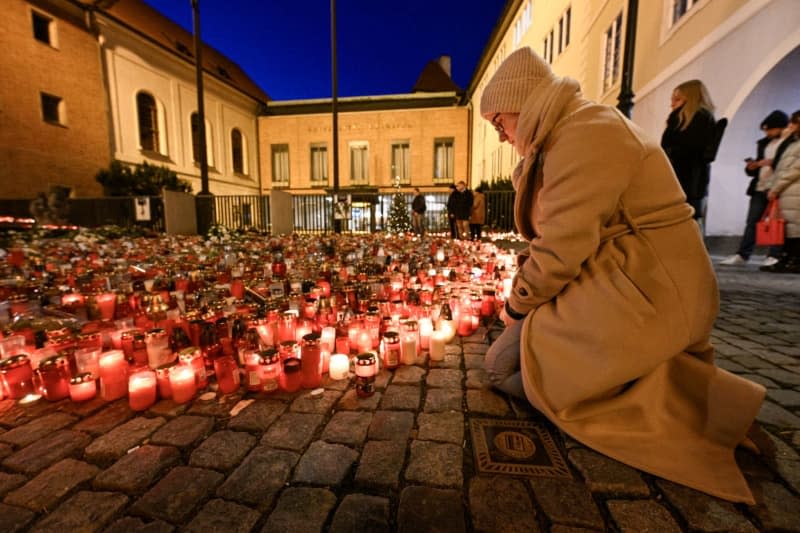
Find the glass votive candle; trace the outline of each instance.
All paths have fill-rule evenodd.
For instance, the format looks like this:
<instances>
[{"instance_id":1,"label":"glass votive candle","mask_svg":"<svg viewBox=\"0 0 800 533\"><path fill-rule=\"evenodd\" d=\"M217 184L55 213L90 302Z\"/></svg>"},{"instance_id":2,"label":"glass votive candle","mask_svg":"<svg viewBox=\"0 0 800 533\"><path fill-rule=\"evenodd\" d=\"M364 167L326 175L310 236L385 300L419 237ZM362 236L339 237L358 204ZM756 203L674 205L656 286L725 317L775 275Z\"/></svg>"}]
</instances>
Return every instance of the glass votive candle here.
<instances>
[{"instance_id":1,"label":"glass votive candle","mask_svg":"<svg viewBox=\"0 0 800 533\"><path fill-rule=\"evenodd\" d=\"M99 359L102 351L100 348L88 347L83 348L77 348L74 353L75 362L77 374L81 374L88 373L94 376L99 376Z\"/></svg>"},{"instance_id":2,"label":"glass votive candle","mask_svg":"<svg viewBox=\"0 0 800 533\"><path fill-rule=\"evenodd\" d=\"M69 384L69 395L71 400L76 402L87 401L94 398L97 392L96 379L91 373L82 373L71 378Z\"/></svg>"},{"instance_id":3,"label":"glass votive candle","mask_svg":"<svg viewBox=\"0 0 800 533\"><path fill-rule=\"evenodd\" d=\"M198 389L202 389L206 387L208 383L208 378L205 365L205 361L202 352L199 348L193 346L185 348L179 352L179 360L180 364L192 368L196 376L196 386Z\"/></svg>"},{"instance_id":4,"label":"glass votive candle","mask_svg":"<svg viewBox=\"0 0 800 533\"><path fill-rule=\"evenodd\" d=\"M141 370L130 375L128 385L129 404L131 409L135 411L144 411L155 403L157 395L157 380L155 372L151 370Z\"/></svg>"},{"instance_id":5,"label":"glass votive candle","mask_svg":"<svg viewBox=\"0 0 800 533\"><path fill-rule=\"evenodd\" d=\"M282 372L282 367L279 353L274 349L267 349L260 353L259 369L261 388L264 393L272 393L278 391L280 384L280 379Z\"/></svg>"},{"instance_id":6,"label":"glass votive candle","mask_svg":"<svg viewBox=\"0 0 800 533\"><path fill-rule=\"evenodd\" d=\"M373 395L375 391L374 383L377 372L377 360L374 353L368 352L360 354L356 357L355 367L356 379L356 392L358 397L368 397Z\"/></svg>"},{"instance_id":7,"label":"glass votive candle","mask_svg":"<svg viewBox=\"0 0 800 533\"><path fill-rule=\"evenodd\" d=\"M295 357L299 358L300 354L300 345L294 340L288 340L280 343L279 347L279 351L281 359L284 360L291 357Z\"/></svg>"},{"instance_id":8,"label":"glass votive candle","mask_svg":"<svg viewBox=\"0 0 800 533\"><path fill-rule=\"evenodd\" d=\"M124 397L127 392L128 380L128 365L124 353L120 350L111 350L100 354L100 372L99 370L101 397L106 400L111 401Z\"/></svg>"},{"instance_id":9,"label":"glass votive candle","mask_svg":"<svg viewBox=\"0 0 800 533\"><path fill-rule=\"evenodd\" d=\"M435 330L431 332L429 346L429 357L431 361L440 361L444 360L445 348L449 334L449 332L441 330Z\"/></svg>"},{"instance_id":10,"label":"glass votive candle","mask_svg":"<svg viewBox=\"0 0 800 533\"><path fill-rule=\"evenodd\" d=\"M148 331L145 338L145 343L147 355L147 360L148 366L152 369L158 368L169 362L173 359L172 349L169 345L169 338L166 330L161 328L156 328Z\"/></svg>"},{"instance_id":11,"label":"glass votive candle","mask_svg":"<svg viewBox=\"0 0 800 533\"><path fill-rule=\"evenodd\" d=\"M235 359L230 355L224 355L215 358L213 362L215 374L219 389L224 394L230 394L239 389L240 383L240 379L239 368Z\"/></svg>"},{"instance_id":12,"label":"glass votive candle","mask_svg":"<svg viewBox=\"0 0 800 533\"><path fill-rule=\"evenodd\" d=\"M302 387L308 389L315 388L320 386L322 377L322 356L320 346L320 335L311 333L304 336L301 348Z\"/></svg>"},{"instance_id":13,"label":"glass votive candle","mask_svg":"<svg viewBox=\"0 0 800 533\"><path fill-rule=\"evenodd\" d=\"M33 373L30 361L27 355L23 354L18 354L5 359L0 364L0 373L2 376L6 394L9 399L21 399L33 392Z\"/></svg>"},{"instance_id":14,"label":"glass votive candle","mask_svg":"<svg viewBox=\"0 0 800 533\"><path fill-rule=\"evenodd\" d=\"M172 392L170 384L170 372L172 368L178 364L175 360L156 369L155 370L158 395L161 399L172 399Z\"/></svg>"},{"instance_id":15,"label":"glass votive candle","mask_svg":"<svg viewBox=\"0 0 800 533\"><path fill-rule=\"evenodd\" d=\"M383 335L383 366L387 369L394 369L400 364L401 358L400 336L398 332L394 331L386 331Z\"/></svg>"},{"instance_id":16,"label":"glass votive candle","mask_svg":"<svg viewBox=\"0 0 800 533\"><path fill-rule=\"evenodd\" d=\"M186 403L193 398L197 390L195 371L190 365L180 364L173 366L170 372L170 385L172 392L172 398L175 403L180 404Z\"/></svg>"},{"instance_id":17,"label":"glass votive candle","mask_svg":"<svg viewBox=\"0 0 800 533\"><path fill-rule=\"evenodd\" d=\"M341 380L347 378L349 374L350 360L348 355L338 353L331 355L329 367L329 375L332 380Z\"/></svg>"},{"instance_id":18,"label":"glass votive candle","mask_svg":"<svg viewBox=\"0 0 800 533\"><path fill-rule=\"evenodd\" d=\"M107 293L100 293L95 295L96 304L99 310L100 318L103 320L109 321L114 319L116 300L116 294L112 291Z\"/></svg>"},{"instance_id":19,"label":"glass votive candle","mask_svg":"<svg viewBox=\"0 0 800 533\"><path fill-rule=\"evenodd\" d=\"M422 317L418 319L419 330L420 346L421 350L428 350L429 348L430 339L433 328L432 320L427 317Z\"/></svg>"},{"instance_id":20,"label":"glass votive candle","mask_svg":"<svg viewBox=\"0 0 800 533\"><path fill-rule=\"evenodd\" d=\"M14 355L23 353L25 349L26 340L24 335L11 335L0 340L0 358L6 359Z\"/></svg>"},{"instance_id":21,"label":"glass votive candle","mask_svg":"<svg viewBox=\"0 0 800 533\"><path fill-rule=\"evenodd\" d=\"M298 391L301 386L301 362L299 358L291 357L282 361L283 371L280 382L282 391L292 393Z\"/></svg>"},{"instance_id":22,"label":"glass votive candle","mask_svg":"<svg viewBox=\"0 0 800 533\"><path fill-rule=\"evenodd\" d=\"M61 355L57 355L41 361L36 371L39 377L41 384L42 396L49 401L57 401L70 397L69 385L70 379L69 366L69 362L66 356Z\"/></svg>"},{"instance_id":23,"label":"glass votive candle","mask_svg":"<svg viewBox=\"0 0 800 533\"><path fill-rule=\"evenodd\" d=\"M335 351L338 353L350 353L350 341L348 337L340 336L335 338Z\"/></svg>"}]
</instances>

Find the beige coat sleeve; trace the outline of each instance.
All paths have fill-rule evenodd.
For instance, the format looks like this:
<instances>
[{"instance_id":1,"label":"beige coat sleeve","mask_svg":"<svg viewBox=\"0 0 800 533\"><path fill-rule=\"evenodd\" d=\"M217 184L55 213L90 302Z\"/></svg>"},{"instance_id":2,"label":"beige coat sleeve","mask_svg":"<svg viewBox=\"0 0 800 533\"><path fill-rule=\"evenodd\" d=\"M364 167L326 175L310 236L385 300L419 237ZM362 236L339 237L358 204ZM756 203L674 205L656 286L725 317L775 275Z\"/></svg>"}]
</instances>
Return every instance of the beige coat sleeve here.
<instances>
[{"instance_id":1,"label":"beige coat sleeve","mask_svg":"<svg viewBox=\"0 0 800 533\"><path fill-rule=\"evenodd\" d=\"M617 114L607 113L600 119L579 113L554 130L544 148L541 187L529 211L537 236L529 243L529 256L516 275L508 304L515 312L526 313L553 298L571 281L579 275L582 263L598 250L602 228L617 211L620 198L640 166L645 152L641 143Z\"/></svg>"},{"instance_id":2,"label":"beige coat sleeve","mask_svg":"<svg viewBox=\"0 0 800 533\"><path fill-rule=\"evenodd\" d=\"M790 185L800 179L800 141L794 141L786 150L781 158L773 176L770 190L775 192L779 196Z\"/></svg>"}]
</instances>

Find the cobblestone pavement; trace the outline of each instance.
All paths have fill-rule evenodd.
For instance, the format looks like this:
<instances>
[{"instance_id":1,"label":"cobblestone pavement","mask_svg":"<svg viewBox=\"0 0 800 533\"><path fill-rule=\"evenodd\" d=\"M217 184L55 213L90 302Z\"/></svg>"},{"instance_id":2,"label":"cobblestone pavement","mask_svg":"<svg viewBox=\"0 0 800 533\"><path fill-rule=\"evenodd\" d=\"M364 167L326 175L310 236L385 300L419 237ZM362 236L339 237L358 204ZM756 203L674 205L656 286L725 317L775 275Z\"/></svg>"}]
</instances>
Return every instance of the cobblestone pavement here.
<instances>
[{"instance_id":1,"label":"cobblestone pavement","mask_svg":"<svg viewBox=\"0 0 800 533\"><path fill-rule=\"evenodd\" d=\"M573 479L546 477L532 478L479 474L475 461L468 423L475 418L519 419L537 416L487 388L482 361L488 345L482 338L485 331L450 344L443 363L425 362L380 374L376 395L360 400L348 382L326 382L323 396L311 399L308 392L267 397L241 393L225 396L213 393L182 406L163 400L142 415L132 412L125 401L106 403L98 399L85 404L38 402L24 407L7 400L0 404L0 531L265 531L392 531L487 532L550 531L562 533L590 530L629 531L800 531L800 276L759 273L756 266L718 268L722 291L722 309L714 331L720 366L768 386L768 397L759 416L761 456L741 449L736 453L759 503L753 507L731 504L643 473L602 456L555 431L556 443L566 458Z\"/></svg>"}]
</instances>

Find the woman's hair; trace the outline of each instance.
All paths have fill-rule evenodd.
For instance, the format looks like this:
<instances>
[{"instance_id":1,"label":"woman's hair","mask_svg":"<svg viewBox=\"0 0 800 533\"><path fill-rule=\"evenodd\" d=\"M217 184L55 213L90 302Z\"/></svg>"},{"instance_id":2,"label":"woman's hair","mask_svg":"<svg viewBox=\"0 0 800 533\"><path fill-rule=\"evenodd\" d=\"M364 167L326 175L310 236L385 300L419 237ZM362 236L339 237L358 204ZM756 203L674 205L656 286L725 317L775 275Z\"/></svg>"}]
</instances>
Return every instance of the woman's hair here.
<instances>
[{"instance_id":1,"label":"woman's hair","mask_svg":"<svg viewBox=\"0 0 800 533\"><path fill-rule=\"evenodd\" d=\"M698 79L687 81L679 85L674 89L684 97L685 101L678 113L678 124L680 130L685 130L691 122L698 110L702 108L713 114L714 107L707 89L703 83Z\"/></svg>"}]
</instances>

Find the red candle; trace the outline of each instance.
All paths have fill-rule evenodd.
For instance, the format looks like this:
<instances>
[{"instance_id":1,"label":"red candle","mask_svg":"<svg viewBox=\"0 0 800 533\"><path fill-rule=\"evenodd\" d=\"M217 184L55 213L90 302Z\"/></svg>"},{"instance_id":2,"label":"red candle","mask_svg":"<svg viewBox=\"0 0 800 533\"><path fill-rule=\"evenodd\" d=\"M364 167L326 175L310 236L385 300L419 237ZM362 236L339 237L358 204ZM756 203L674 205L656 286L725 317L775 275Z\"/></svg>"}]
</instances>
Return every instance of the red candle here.
<instances>
[{"instance_id":1,"label":"red candle","mask_svg":"<svg viewBox=\"0 0 800 533\"><path fill-rule=\"evenodd\" d=\"M69 393L71 400L77 402L90 400L96 396L97 389L95 377L88 373L83 373L71 378L69 385Z\"/></svg>"},{"instance_id":2,"label":"red candle","mask_svg":"<svg viewBox=\"0 0 800 533\"><path fill-rule=\"evenodd\" d=\"M127 393L128 381L127 370L128 372L128 366L123 352L119 350L112 350L101 354L100 360L100 376L101 396L108 401L112 401L123 397Z\"/></svg>"},{"instance_id":3,"label":"red candle","mask_svg":"<svg viewBox=\"0 0 800 533\"><path fill-rule=\"evenodd\" d=\"M145 410L154 404L156 400L157 381L155 372L148 370L141 370L130 375L128 385L130 408L135 411L141 411Z\"/></svg>"},{"instance_id":4,"label":"red candle","mask_svg":"<svg viewBox=\"0 0 800 533\"><path fill-rule=\"evenodd\" d=\"M116 299L116 294L112 292L102 293L96 295L95 298L99 311L102 320L113 320L115 311Z\"/></svg>"},{"instance_id":5,"label":"red candle","mask_svg":"<svg viewBox=\"0 0 800 533\"><path fill-rule=\"evenodd\" d=\"M183 364L179 364L174 366L170 372L170 384L172 392L172 398L176 403L181 404L188 402L193 398L197 390L195 378L195 373L191 366Z\"/></svg>"},{"instance_id":6,"label":"red candle","mask_svg":"<svg viewBox=\"0 0 800 533\"><path fill-rule=\"evenodd\" d=\"M33 373L30 361L27 355L23 354L19 354L3 360L0 364L0 373L2 374L5 391L9 399L20 399L33 392Z\"/></svg>"},{"instance_id":7,"label":"red candle","mask_svg":"<svg viewBox=\"0 0 800 533\"><path fill-rule=\"evenodd\" d=\"M170 371L177 363L174 361L156 369L155 371L158 394L162 399L168 399L172 398L172 392L170 384Z\"/></svg>"},{"instance_id":8,"label":"red candle","mask_svg":"<svg viewBox=\"0 0 800 533\"><path fill-rule=\"evenodd\" d=\"M269 393L276 392L279 388L282 371L282 366L280 357L276 350L272 349L264 350L260 355L260 368L259 368L261 388L264 393Z\"/></svg>"},{"instance_id":9,"label":"red candle","mask_svg":"<svg viewBox=\"0 0 800 533\"><path fill-rule=\"evenodd\" d=\"M341 337L336 337L335 342L335 349L337 353L342 353L346 354L350 353L350 342L348 337L343 337L339 336Z\"/></svg>"},{"instance_id":10,"label":"red candle","mask_svg":"<svg viewBox=\"0 0 800 533\"><path fill-rule=\"evenodd\" d=\"M230 286L230 290L231 296L238 300L244 299L245 288L243 280L236 278L231 281Z\"/></svg>"},{"instance_id":11,"label":"red candle","mask_svg":"<svg viewBox=\"0 0 800 533\"><path fill-rule=\"evenodd\" d=\"M196 376L196 386L198 389L202 389L206 387L208 383L208 378L205 366L204 358L200 349L196 347L189 347L179 351L179 360L181 364L192 368Z\"/></svg>"},{"instance_id":12,"label":"red candle","mask_svg":"<svg viewBox=\"0 0 800 533\"><path fill-rule=\"evenodd\" d=\"M234 358L229 355L224 355L214 359L214 368L219 390L224 394L229 394L234 392L239 389L240 381L239 368Z\"/></svg>"},{"instance_id":13,"label":"red candle","mask_svg":"<svg viewBox=\"0 0 800 533\"><path fill-rule=\"evenodd\" d=\"M321 383L322 375L322 359L320 345L320 335L311 333L304 336L301 351L302 386L307 389L319 387Z\"/></svg>"},{"instance_id":14,"label":"red candle","mask_svg":"<svg viewBox=\"0 0 800 533\"><path fill-rule=\"evenodd\" d=\"M301 361L297 358L292 357L283 361L283 372L280 379L281 389L286 392L295 392L300 389L302 380L301 373Z\"/></svg>"},{"instance_id":15,"label":"red candle","mask_svg":"<svg viewBox=\"0 0 800 533\"><path fill-rule=\"evenodd\" d=\"M70 396L69 385L69 363L67 357L62 355L58 355L42 360L36 372L41 380L42 394L47 401L57 401L66 398Z\"/></svg>"},{"instance_id":16,"label":"red candle","mask_svg":"<svg viewBox=\"0 0 800 533\"><path fill-rule=\"evenodd\" d=\"M301 341L304 337L312 332L312 326L310 322L304 319L299 321L298 322L295 331L297 342Z\"/></svg>"},{"instance_id":17,"label":"red candle","mask_svg":"<svg viewBox=\"0 0 800 533\"><path fill-rule=\"evenodd\" d=\"M356 380L356 392L358 397L368 397L373 395L375 391L374 383L377 370L377 360L373 353L369 352L360 354L357 357L355 366Z\"/></svg>"}]
</instances>

